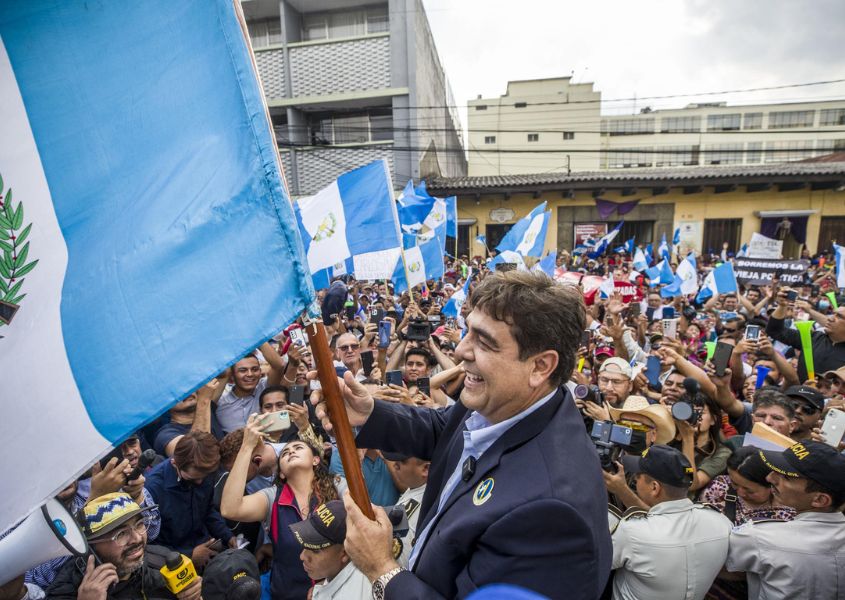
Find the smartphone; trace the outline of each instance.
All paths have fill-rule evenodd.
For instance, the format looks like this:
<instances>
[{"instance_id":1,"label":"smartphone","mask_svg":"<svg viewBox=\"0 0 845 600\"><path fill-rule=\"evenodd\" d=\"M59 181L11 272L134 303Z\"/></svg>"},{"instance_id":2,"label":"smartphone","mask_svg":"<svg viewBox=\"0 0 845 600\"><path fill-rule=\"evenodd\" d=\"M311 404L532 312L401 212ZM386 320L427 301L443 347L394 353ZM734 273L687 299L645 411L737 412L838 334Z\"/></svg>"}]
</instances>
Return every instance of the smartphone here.
<instances>
[{"instance_id":1,"label":"smartphone","mask_svg":"<svg viewBox=\"0 0 845 600\"><path fill-rule=\"evenodd\" d=\"M798 299L798 292L794 290L789 290L786 295L788 301L793 302Z\"/></svg>"},{"instance_id":2,"label":"smartphone","mask_svg":"<svg viewBox=\"0 0 845 600\"><path fill-rule=\"evenodd\" d=\"M288 388L289 390L289 404L296 404L302 406L304 405L304 401L305 385L293 385Z\"/></svg>"},{"instance_id":3,"label":"smartphone","mask_svg":"<svg viewBox=\"0 0 845 600\"><path fill-rule=\"evenodd\" d=\"M814 284L811 288L811 296L815 297L820 295L820 286Z\"/></svg>"},{"instance_id":4,"label":"smartphone","mask_svg":"<svg viewBox=\"0 0 845 600\"><path fill-rule=\"evenodd\" d=\"M678 320L673 318L668 319L664 318L662 321L662 328L664 337L671 339L677 339L677 332ZM665 315L665 309L664 312Z\"/></svg>"},{"instance_id":5,"label":"smartphone","mask_svg":"<svg viewBox=\"0 0 845 600\"><path fill-rule=\"evenodd\" d=\"M303 347L307 344L305 333L301 328L297 328L290 331L290 335L291 343L298 346Z\"/></svg>"},{"instance_id":6,"label":"smartphone","mask_svg":"<svg viewBox=\"0 0 845 600\"><path fill-rule=\"evenodd\" d=\"M362 351L361 356L363 372L365 377L369 377L372 371L374 363L374 358L373 353L370 349L369 351Z\"/></svg>"},{"instance_id":7,"label":"smartphone","mask_svg":"<svg viewBox=\"0 0 845 600\"><path fill-rule=\"evenodd\" d=\"M675 319L675 311L674 307L670 306L663 306L662 313L662 319Z\"/></svg>"},{"instance_id":8,"label":"smartphone","mask_svg":"<svg viewBox=\"0 0 845 600\"><path fill-rule=\"evenodd\" d=\"M821 431L825 438L826 443L837 449L845 433L845 412L835 408L831 408L825 418L821 427Z\"/></svg>"},{"instance_id":9,"label":"smartphone","mask_svg":"<svg viewBox=\"0 0 845 600\"><path fill-rule=\"evenodd\" d=\"M720 377L724 375L734 348L731 344L719 341L716 346L712 359L716 375Z\"/></svg>"},{"instance_id":10,"label":"smartphone","mask_svg":"<svg viewBox=\"0 0 845 600\"><path fill-rule=\"evenodd\" d=\"M724 311L719 313L720 320L724 322L738 319L738 314L734 311Z\"/></svg>"},{"instance_id":11,"label":"smartphone","mask_svg":"<svg viewBox=\"0 0 845 600\"><path fill-rule=\"evenodd\" d=\"M347 319L350 321L354 320L355 316L355 306L353 305L348 305L346 306L345 307L345 311Z\"/></svg>"},{"instance_id":12,"label":"smartphone","mask_svg":"<svg viewBox=\"0 0 845 600\"><path fill-rule=\"evenodd\" d=\"M436 315L428 315L427 318L428 322L434 326L439 326L441 319L440 315Z\"/></svg>"},{"instance_id":13,"label":"smartphone","mask_svg":"<svg viewBox=\"0 0 845 600\"><path fill-rule=\"evenodd\" d=\"M761 329L759 325L747 325L745 332L745 339L750 340L758 340L760 335L760 331Z\"/></svg>"},{"instance_id":14,"label":"smartphone","mask_svg":"<svg viewBox=\"0 0 845 600\"><path fill-rule=\"evenodd\" d=\"M384 317L384 313L383 309L379 308L369 308L369 319L371 323L381 323Z\"/></svg>"},{"instance_id":15,"label":"smartphone","mask_svg":"<svg viewBox=\"0 0 845 600\"><path fill-rule=\"evenodd\" d=\"M661 361L659 357L651 355L647 359L645 373L645 375L651 387L657 389L661 389L661 384L659 378L661 371Z\"/></svg>"},{"instance_id":16,"label":"smartphone","mask_svg":"<svg viewBox=\"0 0 845 600\"><path fill-rule=\"evenodd\" d=\"M378 348L386 348L390 345L391 329L391 323L388 321L380 321L378 324L378 331L379 339Z\"/></svg>"},{"instance_id":17,"label":"smartphone","mask_svg":"<svg viewBox=\"0 0 845 600\"><path fill-rule=\"evenodd\" d=\"M429 396L431 395L430 378L428 377L420 377L417 381L417 387L419 391Z\"/></svg>"},{"instance_id":18,"label":"smartphone","mask_svg":"<svg viewBox=\"0 0 845 600\"><path fill-rule=\"evenodd\" d=\"M580 342L580 346L585 348L589 348L589 345L591 338L592 333L591 330L583 330L581 336Z\"/></svg>"},{"instance_id":19,"label":"smartphone","mask_svg":"<svg viewBox=\"0 0 845 600\"><path fill-rule=\"evenodd\" d=\"M388 385L392 385L403 386L403 380L401 371L397 370L392 371L388 371L386 374L386 382Z\"/></svg>"},{"instance_id":20,"label":"smartphone","mask_svg":"<svg viewBox=\"0 0 845 600\"><path fill-rule=\"evenodd\" d=\"M641 306L639 302L634 301L629 305L629 309L628 316L632 318L638 317L641 313Z\"/></svg>"},{"instance_id":21,"label":"smartphone","mask_svg":"<svg viewBox=\"0 0 845 600\"><path fill-rule=\"evenodd\" d=\"M286 430L290 428L290 419L288 411L283 410L264 414L261 423L261 430L266 433L275 433Z\"/></svg>"},{"instance_id":22,"label":"smartphone","mask_svg":"<svg viewBox=\"0 0 845 600\"><path fill-rule=\"evenodd\" d=\"M648 322L651 323L654 319L655 308L651 307L647 307L646 310L646 314Z\"/></svg>"}]
</instances>

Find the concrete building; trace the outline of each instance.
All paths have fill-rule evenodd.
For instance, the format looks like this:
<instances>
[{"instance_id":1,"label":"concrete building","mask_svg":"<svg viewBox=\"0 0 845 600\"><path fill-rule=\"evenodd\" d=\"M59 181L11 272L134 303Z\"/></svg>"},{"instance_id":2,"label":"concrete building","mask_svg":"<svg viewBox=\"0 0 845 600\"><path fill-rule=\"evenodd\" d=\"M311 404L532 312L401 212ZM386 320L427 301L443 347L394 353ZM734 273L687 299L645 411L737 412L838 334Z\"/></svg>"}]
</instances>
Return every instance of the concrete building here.
<instances>
[{"instance_id":1,"label":"concrete building","mask_svg":"<svg viewBox=\"0 0 845 600\"><path fill-rule=\"evenodd\" d=\"M469 176L478 176L627 169L770 164L806 159L845 150L845 100L833 101L732 106L723 102L689 105L680 109L654 110L643 108L637 115L601 115L601 95L591 83L573 84L569 77L551 79L509 82L505 96L492 99L479 98L468 103L469 149Z\"/></svg>"},{"instance_id":2,"label":"concrete building","mask_svg":"<svg viewBox=\"0 0 845 600\"><path fill-rule=\"evenodd\" d=\"M242 0L242 5L281 154L289 189L294 196L313 194L344 172L383 157L388 161L396 187L402 187L409 178L452 177L466 175L461 127L444 69L441 65L421 0L392 0L370 3L347 0Z\"/></svg>"},{"instance_id":3,"label":"concrete building","mask_svg":"<svg viewBox=\"0 0 845 600\"><path fill-rule=\"evenodd\" d=\"M458 254L485 255L485 248L474 241L478 234L486 235L489 248L495 247L512 225L545 199L552 213L545 250L555 248L570 250L575 246L576 227L587 227L597 231L613 227L622 218L625 222L618 239L620 244L631 237L640 245L659 241L664 233L670 241L675 228L681 227L681 251L719 252L726 241L734 252L756 232L774 231L785 217L792 223L791 234L784 240L784 257L797 256L801 245L805 243L811 252L829 250L833 241L845 242L845 152L820 160L775 164L710 166L686 166L670 169L665 168L601 170L579 172L489 176L435 179L429 182L427 190L439 196L456 195L458 199ZM623 217L616 213L604 220L599 213L596 200L618 203L637 202Z\"/></svg>"}]
</instances>

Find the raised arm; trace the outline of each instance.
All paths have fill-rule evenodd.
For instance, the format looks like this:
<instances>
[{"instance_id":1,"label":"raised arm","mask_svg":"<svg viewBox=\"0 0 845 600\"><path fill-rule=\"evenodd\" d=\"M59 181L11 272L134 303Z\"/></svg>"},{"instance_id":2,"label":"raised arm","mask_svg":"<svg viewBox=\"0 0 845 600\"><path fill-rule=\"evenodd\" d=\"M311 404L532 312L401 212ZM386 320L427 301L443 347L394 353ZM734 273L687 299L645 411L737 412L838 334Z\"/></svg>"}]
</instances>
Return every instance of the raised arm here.
<instances>
[{"instance_id":1,"label":"raised arm","mask_svg":"<svg viewBox=\"0 0 845 600\"><path fill-rule=\"evenodd\" d=\"M265 495L261 492L244 496L247 480L247 473L256 446L263 437L257 425L260 419L257 415L251 415L245 427L242 445L237 455L224 487L221 498L220 511L223 517L231 520L243 522L259 522L264 520L270 508Z\"/></svg>"},{"instance_id":2,"label":"raised arm","mask_svg":"<svg viewBox=\"0 0 845 600\"><path fill-rule=\"evenodd\" d=\"M258 348L264 358L271 368L267 376L267 386L280 385L285 369L285 361L273 347L267 341Z\"/></svg>"}]
</instances>

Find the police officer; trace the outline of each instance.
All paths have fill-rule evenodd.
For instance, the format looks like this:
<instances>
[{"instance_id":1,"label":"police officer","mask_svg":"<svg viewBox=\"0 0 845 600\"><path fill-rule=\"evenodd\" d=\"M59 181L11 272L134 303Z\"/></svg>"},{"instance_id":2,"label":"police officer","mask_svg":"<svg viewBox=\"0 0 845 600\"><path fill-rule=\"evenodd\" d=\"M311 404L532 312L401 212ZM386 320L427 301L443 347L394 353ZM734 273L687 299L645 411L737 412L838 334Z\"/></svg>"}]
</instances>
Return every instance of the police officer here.
<instances>
[{"instance_id":1,"label":"police officer","mask_svg":"<svg viewBox=\"0 0 845 600\"><path fill-rule=\"evenodd\" d=\"M760 451L760 456L771 471L767 478L772 485L775 503L795 508L797 515L793 521L749 522L735 529L730 535L730 546L726 570L746 573L749 589L749 599L765 598L769 600L781 598L845 599L845 571L841 568L845 561L845 516L839 511L845 502L845 458L829 445L818 442L802 441L781 452Z\"/></svg>"},{"instance_id":2,"label":"police officer","mask_svg":"<svg viewBox=\"0 0 845 600\"><path fill-rule=\"evenodd\" d=\"M649 506L649 510L629 509L612 534L613 550L612 568L616 570L613 586L613 600L630 600L646 598L670 598L703 599L726 560L731 523L723 515L703 505L692 503L687 497L694 473L689 461L680 451L665 445L653 445L640 456L622 457L626 472L636 473L637 495Z\"/></svg>"}]
</instances>

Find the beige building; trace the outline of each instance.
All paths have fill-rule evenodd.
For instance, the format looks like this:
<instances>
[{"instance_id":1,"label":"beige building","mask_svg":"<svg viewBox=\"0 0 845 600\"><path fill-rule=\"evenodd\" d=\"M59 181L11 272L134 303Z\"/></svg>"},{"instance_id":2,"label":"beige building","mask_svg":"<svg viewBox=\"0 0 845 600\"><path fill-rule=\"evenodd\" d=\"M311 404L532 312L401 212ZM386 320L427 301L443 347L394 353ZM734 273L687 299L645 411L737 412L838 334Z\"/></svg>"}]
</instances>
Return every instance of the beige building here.
<instances>
[{"instance_id":1,"label":"beige building","mask_svg":"<svg viewBox=\"0 0 845 600\"><path fill-rule=\"evenodd\" d=\"M591 83L573 84L569 77L551 79L509 82L506 94L498 98L471 100L468 105L468 171L470 176L480 176L601 170L771 164L805 159L845 150L845 100L835 101L732 106L725 103L692 104L680 109L654 110L643 108L637 115L601 115L601 95Z\"/></svg>"}]
</instances>

